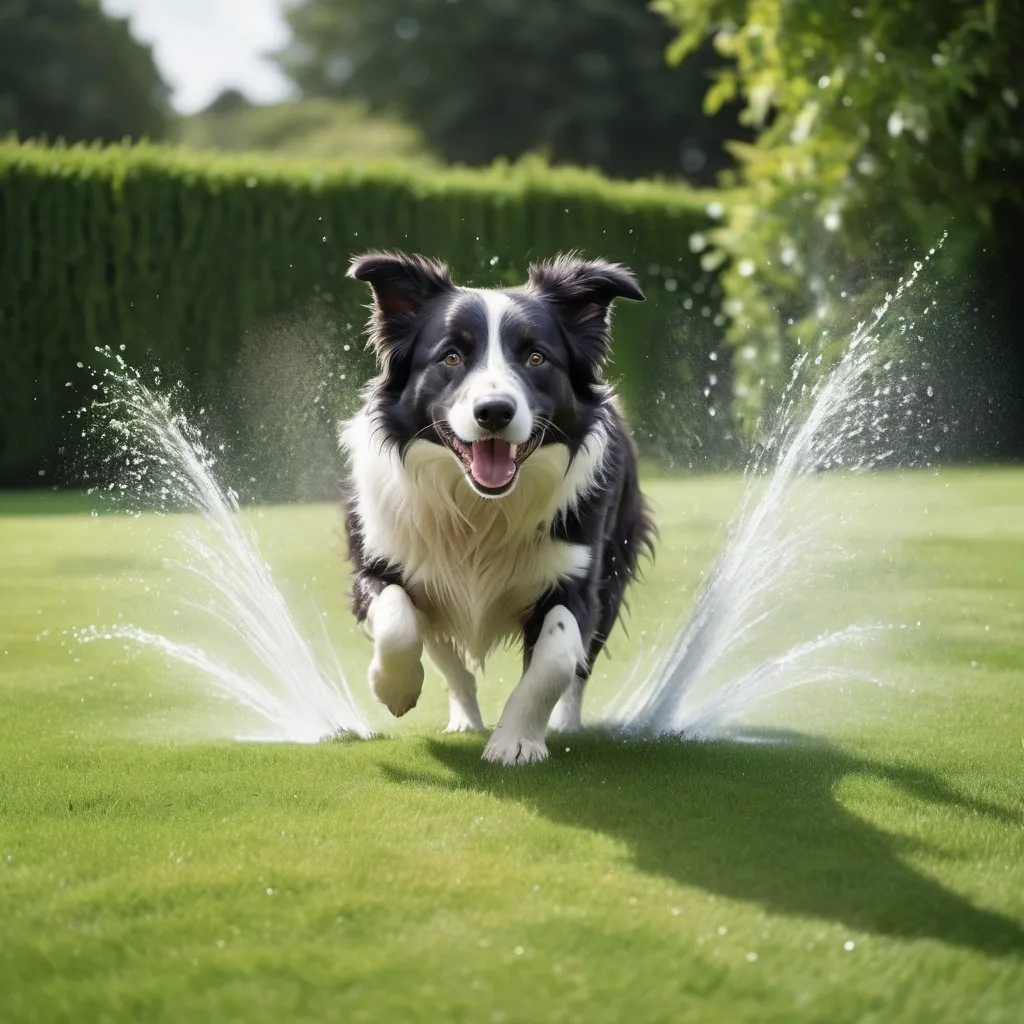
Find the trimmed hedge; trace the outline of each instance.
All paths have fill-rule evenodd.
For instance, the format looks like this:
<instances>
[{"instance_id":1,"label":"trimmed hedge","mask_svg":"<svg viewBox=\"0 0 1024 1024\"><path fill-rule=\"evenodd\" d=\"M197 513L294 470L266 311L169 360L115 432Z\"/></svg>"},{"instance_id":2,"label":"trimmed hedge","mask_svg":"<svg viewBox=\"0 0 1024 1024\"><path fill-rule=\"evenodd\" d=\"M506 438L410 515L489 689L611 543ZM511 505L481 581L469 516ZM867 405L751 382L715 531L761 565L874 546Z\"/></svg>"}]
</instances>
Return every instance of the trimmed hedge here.
<instances>
[{"instance_id":1,"label":"trimmed hedge","mask_svg":"<svg viewBox=\"0 0 1024 1024\"><path fill-rule=\"evenodd\" d=\"M706 219L693 194L663 183L613 183L587 171L553 170L532 162L478 171L316 166L252 156L208 156L149 145L103 148L52 148L0 142L0 460L0 482L23 482L54 471L61 446L74 440L65 414L87 397L89 381L76 364L95 364L97 345L123 346L129 362L156 361L219 409L223 433L240 439L251 426L234 414L246 339L264 338L264 350L294 346L299 322L345 353L340 374L348 401L371 370L360 340L367 298L363 287L343 277L350 256L369 247L400 247L444 258L462 284L519 283L529 260L571 249L628 263L637 271L651 302L619 304L614 368L628 406L645 426L639 432L665 439L662 421L682 406L660 393L689 395L678 436L697 437L707 426L699 380L714 303L699 296L714 286L704 279L686 240ZM697 320L703 331L685 328Z\"/></svg>"}]
</instances>

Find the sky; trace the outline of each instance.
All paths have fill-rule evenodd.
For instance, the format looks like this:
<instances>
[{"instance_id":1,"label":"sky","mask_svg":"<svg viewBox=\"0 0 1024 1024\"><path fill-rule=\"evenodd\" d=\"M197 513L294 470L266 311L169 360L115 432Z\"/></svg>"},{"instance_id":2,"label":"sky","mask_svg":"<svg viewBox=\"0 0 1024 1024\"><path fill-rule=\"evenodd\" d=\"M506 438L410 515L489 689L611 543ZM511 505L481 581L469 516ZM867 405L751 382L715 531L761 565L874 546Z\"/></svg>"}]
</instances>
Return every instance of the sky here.
<instances>
[{"instance_id":1,"label":"sky","mask_svg":"<svg viewBox=\"0 0 1024 1024\"><path fill-rule=\"evenodd\" d=\"M180 113L192 113L205 107L226 88L235 87L255 102L275 102L289 95L289 83L273 63L260 55L281 46L289 36L282 12L286 0L101 0L101 6L109 15L128 16L135 37L153 46L157 67L172 90L172 104Z\"/></svg>"}]
</instances>

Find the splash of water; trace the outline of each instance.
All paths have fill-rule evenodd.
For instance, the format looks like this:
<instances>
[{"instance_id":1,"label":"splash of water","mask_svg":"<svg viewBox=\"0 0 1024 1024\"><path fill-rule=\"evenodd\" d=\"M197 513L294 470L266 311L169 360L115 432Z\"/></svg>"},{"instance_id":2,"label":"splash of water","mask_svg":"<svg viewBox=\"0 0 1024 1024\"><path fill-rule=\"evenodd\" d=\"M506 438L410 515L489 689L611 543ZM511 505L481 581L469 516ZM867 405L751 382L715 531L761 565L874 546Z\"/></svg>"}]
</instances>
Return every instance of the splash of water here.
<instances>
[{"instance_id":1,"label":"splash of water","mask_svg":"<svg viewBox=\"0 0 1024 1024\"><path fill-rule=\"evenodd\" d=\"M611 725L646 734L706 737L722 733L735 718L772 697L814 683L867 677L835 660L839 651L871 642L886 627L876 624L852 625L806 639L729 678L725 670L765 628L779 621L792 606L787 597L802 583L814 583L801 577L833 512L810 482L824 470L863 471L881 466L900 450L908 433L920 438L914 381L885 354L886 343L877 329L924 268L917 262L911 276L875 310L871 319L858 325L838 365L811 385L803 382L810 363L806 353L797 360L777 414L745 476L744 494L723 548L685 626L679 630L655 668L639 686L622 688L606 714ZM897 333L905 338L913 325L901 317Z\"/></svg>"},{"instance_id":2,"label":"splash of water","mask_svg":"<svg viewBox=\"0 0 1024 1024\"><path fill-rule=\"evenodd\" d=\"M109 442L113 438L127 476L109 487L138 499L156 498L162 505L196 513L177 534L184 556L177 564L200 580L206 595L198 608L222 626L225 635L240 641L257 671L226 662L198 646L129 625L89 627L78 632L80 642L117 639L157 651L203 674L219 694L258 715L273 738L296 742L313 742L336 736L370 737L372 731L355 703L340 664L329 644L330 665L324 666L300 630L261 553L254 533L241 516L236 493L219 485L214 475L215 461L198 432L166 397L155 395L120 355L98 350L115 364L104 367L101 377L106 400L94 403L94 410L103 414L102 426Z\"/></svg>"}]
</instances>

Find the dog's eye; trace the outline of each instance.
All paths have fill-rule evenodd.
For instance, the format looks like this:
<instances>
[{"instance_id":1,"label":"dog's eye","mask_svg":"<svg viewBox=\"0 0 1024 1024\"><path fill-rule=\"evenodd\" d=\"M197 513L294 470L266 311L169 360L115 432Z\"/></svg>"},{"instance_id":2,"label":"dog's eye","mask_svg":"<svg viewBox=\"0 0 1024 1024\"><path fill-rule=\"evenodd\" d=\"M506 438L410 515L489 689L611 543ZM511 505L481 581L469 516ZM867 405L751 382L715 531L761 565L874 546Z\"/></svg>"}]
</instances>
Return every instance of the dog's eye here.
<instances>
[{"instance_id":1,"label":"dog's eye","mask_svg":"<svg viewBox=\"0 0 1024 1024\"><path fill-rule=\"evenodd\" d=\"M544 355L537 351L533 351L528 358L528 364L532 367L537 367L543 364L546 360Z\"/></svg>"},{"instance_id":2,"label":"dog's eye","mask_svg":"<svg viewBox=\"0 0 1024 1024\"><path fill-rule=\"evenodd\" d=\"M441 360L444 365L451 367L459 366L462 362L462 355L456 351L450 351Z\"/></svg>"}]
</instances>

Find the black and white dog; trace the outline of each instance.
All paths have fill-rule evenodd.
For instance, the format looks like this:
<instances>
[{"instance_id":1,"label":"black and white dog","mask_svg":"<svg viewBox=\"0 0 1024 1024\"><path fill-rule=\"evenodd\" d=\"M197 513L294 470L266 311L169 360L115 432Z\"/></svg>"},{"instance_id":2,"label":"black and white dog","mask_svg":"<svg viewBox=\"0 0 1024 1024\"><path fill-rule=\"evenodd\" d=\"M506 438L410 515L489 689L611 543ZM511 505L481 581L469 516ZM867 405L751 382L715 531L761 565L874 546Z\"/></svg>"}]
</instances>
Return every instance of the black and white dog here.
<instances>
[{"instance_id":1,"label":"black and white dog","mask_svg":"<svg viewBox=\"0 0 1024 1024\"><path fill-rule=\"evenodd\" d=\"M610 305L617 296L644 299L632 274L618 265L564 256L532 266L526 286L502 291L457 287L445 265L417 256L374 251L353 260L348 276L370 283L374 299L368 332L380 373L368 385L362 410L339 431L350 465L347 531L354 571L353 610L375 644L369 672L372 693L398 717L414 707L422 690L424 649L449 686L450 732L484 729L469 662L479 666L496 646L522 637L525 668L484 751L484 758L512 766L546 758L545 731L579 728L582 686L615 621L643 549L651 550L654 530L639 486L636 447L603 372L610 345Z\"/></svg>"}]
</instances>

